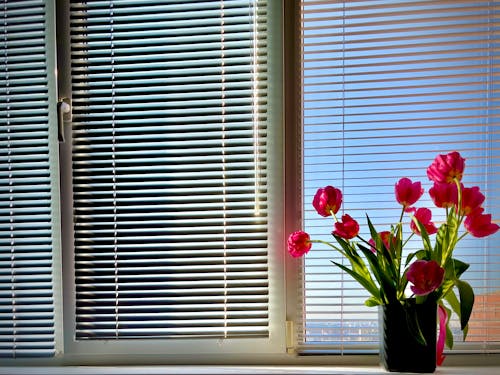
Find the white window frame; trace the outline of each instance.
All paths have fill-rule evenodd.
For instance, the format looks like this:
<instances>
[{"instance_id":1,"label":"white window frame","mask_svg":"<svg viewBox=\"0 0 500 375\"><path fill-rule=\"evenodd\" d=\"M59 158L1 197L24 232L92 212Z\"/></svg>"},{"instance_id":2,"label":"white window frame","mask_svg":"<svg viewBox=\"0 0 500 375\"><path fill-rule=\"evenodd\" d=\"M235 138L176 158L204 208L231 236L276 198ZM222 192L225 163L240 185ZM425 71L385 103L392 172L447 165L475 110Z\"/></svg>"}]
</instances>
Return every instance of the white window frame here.
<instances>
[{"instance_id":1,"label":"white window frame","mask_svg":"<svg viewBox=\"0 0 500 375\"><path fill-rule=\"evenodd\" d=\"M302 90L301 86L302 78L301 66L300 33L301 12L299 0L286 4L288 11L284 21L290 25L285 26L285 34L288 38L285 44L285 59L287 63L285 67L285 96L287 112L286 121L286 181L287 197L285 203L287 208L286 221L286 229L288 234L303 228L303 215L302 211L304 206L303 187L302 123L301 112L302 107L301 96ZM287 259L287 287L288 301L287 320L293 321L295 327L301 319L302 307L302 294L301 287L304 280L302 259ZM453 350L445 349L446 360L443 366L437 369L444 372L450 366L500 366L500 353L496 351L483 354L472 352L461 348L460 342L456 342ZM329 363L339 365L346 365L379 366L379 354L366 354L360 353L347 355L334 353L327 350L322 351L312 349L298 355L307 358L307 363L323 364L323 357L329 358Z\"/></svg>"},{"instance_id":2,"label":"white window frame","mask_svg":"<svg viewBox=\"0 0 500 375\"><path fill-rule=\"evenodd\" d=\"M186 363L202 362L216 358L225 358L229 355L233 358L241 357L245 361L259 353L266 355L284 353L285 337L283 326L285 311L283 272L284 268L281 247L283 230L273 230L283 227L282 219L283 175L281 169L283 153L279 151L282 147L283 111L278 109L282 107L281 72L282 68L281 43L281 1L270 1L269 17L276 21L269 24L270 31L269 46L270 57L269 76L273 82L270 93L268 141L269 159L269 223L269 274L270 282L269 307L270 333L269 338L235 339L177 339L173 340L143 339L107 341L94 340L86 341L76 341L74 337L75 316L74 299L73 262L71 165L71 132L69 126L64 128L65 143L60 144L61 159L62 203L62 218L63 236L62 241L64 252L63 260L64 310L64 358L78 358L78 361L93 361L105 355L106 361L118 358L141 362L145 354L149 358L160 358L164 361L178 361L182 358ZM59 59L59 95L71 101L71 89L69 43L69 0L57 0ZM192 358L195 347L196 358Z\"/></svg>"}]
</instances>

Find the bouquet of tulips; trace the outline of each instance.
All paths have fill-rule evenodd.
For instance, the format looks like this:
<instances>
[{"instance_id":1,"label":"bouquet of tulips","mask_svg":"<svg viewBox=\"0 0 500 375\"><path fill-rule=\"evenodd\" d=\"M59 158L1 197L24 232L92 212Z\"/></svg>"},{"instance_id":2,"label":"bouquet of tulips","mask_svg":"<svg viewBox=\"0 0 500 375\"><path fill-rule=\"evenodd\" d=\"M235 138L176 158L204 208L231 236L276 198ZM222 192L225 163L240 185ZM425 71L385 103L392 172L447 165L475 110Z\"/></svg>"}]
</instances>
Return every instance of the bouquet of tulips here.
<instances>
[{"instance_id":1,"label":"bouquet of tulips","mask_svg":"<svg viewBox=\"0 0 500 375\"><path fill-rule=\"evenodd\" d=\"M349 261L350 266L332 262L360 283L371 294L364 304L372 306L403 302L414 297L419 304L430 298L438 303L439 335L437 346L437 365L442 364L444 343L451 349L453 345L453 339L448 323L452 311L458 315L465 340L474 301L473 287L460 278L470 265L453 257L453 251L459 241L469 234L475 237L484 237L495 233L500 227L492 221L491 215L484 213L483 204L485 197L477 186L467 188L461 183L466 161L457 151L444 155L438 155L427 169L427 177L434 182L428 193L436 206L446 210L446 220L438 227L433 223L431 210L424 207L418 208L414 206L425 192L420 183L403 177L395 185L395 199L401 206L401 217L389 230L378 232L367 215L367 223L370 233L369 240L359 236L359 223L348 214L337 217L342 201L342 192L331 185L318 189L312 203L318 214L324 217L334 217L333 235L335 243L311 239L308 233L301 231L293 232L288 239L288 252L294 257L301 257L311 249L313 243L322 243L341 253ZM403 249L413 235L421 236L421 248L408 254L403 260ZM403 215L410 215L410 236L403 238ZM435 234L434 245L430 239Z\"/></svg>"}]
</instances>

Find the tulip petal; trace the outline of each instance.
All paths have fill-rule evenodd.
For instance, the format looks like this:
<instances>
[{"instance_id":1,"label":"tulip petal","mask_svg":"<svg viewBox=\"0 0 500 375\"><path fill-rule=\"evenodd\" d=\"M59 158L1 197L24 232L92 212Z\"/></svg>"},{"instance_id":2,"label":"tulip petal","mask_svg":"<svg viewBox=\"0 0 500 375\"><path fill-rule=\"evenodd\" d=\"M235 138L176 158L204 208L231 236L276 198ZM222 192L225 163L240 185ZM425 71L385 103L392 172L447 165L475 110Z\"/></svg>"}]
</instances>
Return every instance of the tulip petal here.
<instances>
[{"instance_id":1,"label":"tulip petal","mask_svg":"<svg viewBox=\"0 0 500 375\"><path fill-rule=\"evenodd\" d=\"M405 177L400 179L395 186L395 190L396 200L405 208L409 207L418 201L419 198L423 195L424 191L422 187L420 182L413 183L410 179Z\"/></svg>"},{"instance_id":2,"label":"tulip petal","mask_svg":"<svg viewBox=\"0 0 500 375\"><path fill-rule=\"evenodd\" d=\"M329 217L332 213L336 214L340 208L342 201L342 192L338 189L331 186L326 186L326 187L318 189L313 199L312 203L318 214L324 217Z\"/></svg>"},{"instance_id":3,"label":"tulip petal","mask_svg":"<svg viewBox=\"0 0 500 375\"><path fill-rule=\"evenodd\" d=\"M408 281L412 283L410 287L415 295L424 296L434 291L444 282L445 271L436 261L417 260L409 266L406 276Z\"/></svg>"},{"instance_id":4,"label":"tulip petal","mask_svg":"<svg viewBox=\"0 0 500 375\"><path fill-rule=\"evenodd\" d=\"M445 155L438 155L433 162L427 169L427 175L429 179L435 182L452 183L456 180L461 181L465 165L465 159L461 157L459 153L455 151Z\"/></svg>"},{"instance_id":5,"label":"tulip petal","mask_svg":"<svg viewBox=\"0 0 500 375\"><path fill-rule=\"evenodd\" d=\"M358 235L359 231L359 225L349 214L344 214L341 221L335 223L335 228L333 232L334 234L347 240L351 239Z\"/></svg>"},{"instance_id":6,"label":"tulip petal","mask_svg":"<svg viewBox=\"0 0 500 375\"><path fill-rule=\"evenodd\" d=\"M439 328L439 334L436 347L436 365L441 366L445 358L443 354L446 337L446 325L448 318L447 312L445 308L441 305L438 306Z\"/></svg>"},{"instance_id":7,"label":"tulip petal","mask_svg":"<svg viewBox=\"0 0 500 375\"><path fill-rule=\"evenodd\" d=\"M306 254L311 249L312 245L309 234L303 231L297 231L289 235L287 244L288 246L288 250L289 254L293 257L300 257Z\"/></svg>"},{"instance_id":8,"label":"tulip petal","mask_svg":"<svg viewBox=\"0 0 500 375\"><path fill-rule=\"evenodd\" d=\"M483 214L483 209L478 209L480 210L476 210L464 219L464 228L473 236L479 238L488 236L497 232L500 227L495 223L493 223L490 214Z\"/></svg>"}]
</instances>

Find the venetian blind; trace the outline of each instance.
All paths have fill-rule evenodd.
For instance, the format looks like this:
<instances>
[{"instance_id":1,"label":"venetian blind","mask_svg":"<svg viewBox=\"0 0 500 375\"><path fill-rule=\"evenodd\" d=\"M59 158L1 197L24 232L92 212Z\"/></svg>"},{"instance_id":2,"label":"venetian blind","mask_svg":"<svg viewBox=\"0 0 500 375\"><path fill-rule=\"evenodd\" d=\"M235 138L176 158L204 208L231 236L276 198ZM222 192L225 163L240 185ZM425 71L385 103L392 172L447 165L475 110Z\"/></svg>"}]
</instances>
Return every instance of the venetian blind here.
<instances>
[{"instance_id":1,"label":"venetian blind","mask_svg":"<svg viewBox=\"0 0 500 375\"><path fill-rule=\"evenodd\" d=\"M53 189L51 183L52 174L50 168L52 158L49 148L49 93L47 45L46 2L42 0L18 1L5 1L0 2L0 60L0 87L2 99L0 103L0 300L0 357L44 357L53 356L55 352L55 333L53 273L53 257L54 239L52 233L54 222L54 213L51 202Z\"/></svg>"},{"instance_id":2,"label":"venetian blind","mask_svg":"<svg viewBox=\"0 0 500 375\"><path fill-rule=\"evenodd\" d=\"M268 286L266 168L266 17L265 2L246 0L218 1L116 1L71 1L71 45L73 101L73 162L76 316L76 336L78 340L107 339L205 337L267 337L269 328Z\"/></svg>"},{"instance_id":3,"label":"venetian blind","mask_svg":"<svg viewBox=\"0 0 500 375\"><path fill-rule=\"evenodd\" d=\"M478 185L486 196L485 210L500 220L500 189L499 167L500 151L498 73L499 1L305 1L301 3L302 28L304 152L304 205L305 229L314 238L331 240L332 221L316 215L311 203L317 188L332 184L344 193L343 210L361 223L361 236L368 237L365 213L369 214L379 231L386 230L399 218L400 208L394 198L394 184L404 176L423 182L426 192L418 207L434 207L427 193L430 186L425 170L437 155L457 150L467 159L464 182L467 186ZM346 352L376 349L378 337L377 309L363 306L368 294L347 275L332 265L329 260L342 261L338 254L314 245L304 264L304 315L299 337L302 350L324 349ZM472 265L464 276L474 286L476 301L465 349L479 348L488 351L498 349L500 341L498 311L500 307L500 245L498 233L482 240L467 236L455 251L456 256ZM438 225L443 219L443 212L433 208L433 219ZM460 347L461 336L455 322L456 347ZM407 249L417 249L419 243L408 243Z\"/></svg>"}]
</instances>

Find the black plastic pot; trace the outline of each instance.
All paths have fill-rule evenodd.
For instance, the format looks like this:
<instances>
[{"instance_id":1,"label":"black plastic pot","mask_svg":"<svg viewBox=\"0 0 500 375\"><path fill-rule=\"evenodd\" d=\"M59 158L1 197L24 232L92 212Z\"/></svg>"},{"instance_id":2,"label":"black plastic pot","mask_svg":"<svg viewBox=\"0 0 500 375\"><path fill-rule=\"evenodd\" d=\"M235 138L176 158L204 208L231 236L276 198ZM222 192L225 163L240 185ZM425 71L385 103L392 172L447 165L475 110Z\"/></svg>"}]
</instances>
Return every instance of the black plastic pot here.
<instances>
[{"instance_id":1,"label":"black plastic pot","mask_svg":"<svg viewBox=\"0 0 500 375\"><path fill-rule=\"evenodd\" d=\"M408 300L404 305L397 303L380 306L379 311L380 353L380 361L387 371L400 372L433 373L436 368L436 347L437 325L437 304L433 302L427 302L423 304L416 304L414 300ZM417 321L426 343L424 344L418 340L418 333Z\"/></svg>"}]
</instances>

